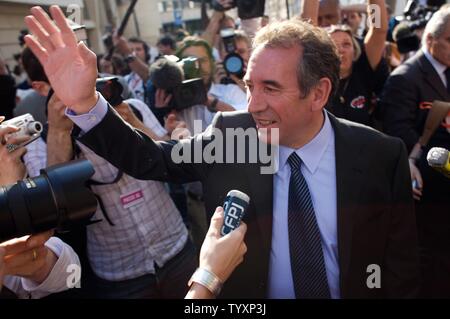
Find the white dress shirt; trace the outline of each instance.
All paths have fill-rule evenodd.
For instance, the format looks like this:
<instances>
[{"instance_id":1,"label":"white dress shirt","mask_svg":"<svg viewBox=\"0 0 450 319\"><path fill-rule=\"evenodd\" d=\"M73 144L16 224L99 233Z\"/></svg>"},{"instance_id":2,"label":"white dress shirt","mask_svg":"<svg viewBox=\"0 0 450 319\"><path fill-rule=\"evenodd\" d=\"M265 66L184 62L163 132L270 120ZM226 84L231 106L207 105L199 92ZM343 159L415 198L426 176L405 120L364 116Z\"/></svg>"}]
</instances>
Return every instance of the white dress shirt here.
<instances>
[{"instance_id":1,"label":"white dress shirt","mask_svg":"<svg viewBox=\"0 0 450 319\"><path fill-rule=\"evenodd\" d=\"M331 296L334 300L340 298L339 279L338 248L337 234L336 181L335 149L334 132L327 114L325 111L325 123L319 134L308 144L297 150L281 146L279 154L279 170L274 176L273 201L273 220L272 241L270 259L269 282L269 299L295 299L295 293L292 275L289 248L288 208L289 202L289 188L291 169L287 161L292 153L296 152L303 162L301 170L307 182L321 235L322 247L327 277Z\"/></svg>"},{"instance_id":2,"label":"white dress shirt","mask_svg":"<svg viewBox=\"0 0 450 319\"><path fill-rule=\"evenodd\" d=\"M447 67L435 59L424 45L422 48L422 49L426 57L432 65L438 74L441 80L445 87L447 87L448 83L447 82L446 76L444 72L446 71Z\"/></svg>"},{"instance_id":3,"label":"white dress shirt","mask_svg":"<svg viewBox=\"0 0 450 319\"><path fill-rule=\"evenodd\" d=\"M5 276L4 281L4 285L13 292L21 299L39 299L47 296L53 293L61 292L69 289L68 281L69 276L74 272L70 266L75 265L81 268L81 265L78 256L71 247L56 237L51 237L45 244L58 258L58 259L50 273L45 280L40 285L30 280L22 277L10 276ZM72 284L70 280L69 281Z\"/></svg>"}]
</instances>

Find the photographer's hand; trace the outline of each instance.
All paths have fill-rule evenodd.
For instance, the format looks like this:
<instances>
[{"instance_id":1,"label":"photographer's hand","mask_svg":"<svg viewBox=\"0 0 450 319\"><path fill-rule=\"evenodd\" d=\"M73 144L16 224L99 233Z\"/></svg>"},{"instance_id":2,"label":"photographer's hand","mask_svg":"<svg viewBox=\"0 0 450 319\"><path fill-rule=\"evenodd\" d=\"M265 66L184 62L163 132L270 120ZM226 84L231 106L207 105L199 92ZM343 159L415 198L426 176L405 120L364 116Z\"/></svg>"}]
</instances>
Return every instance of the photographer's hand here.
<instances>
[{"instance_id":1,"label":"photographer's hand","mask_svg":"<svg viewBox=\"0 0 450 319\"><path fill-rule=\"evenodd\" d=\"M245 85L244 81L237 76L233 74L230 74L230 78L237 84L235 85L238 85L241 90L246 93L247 91L247 89Z\"/></svg>"},{"instance_id":2,"label":"photographer's hand","mask_svg":"<svg viewBox=\"0 0 450 319\"><path fill-rule=\"evenodd\" d=\"M153 140L155 141L166 140L166 138L164 137L159 136L151 129L144 124L135 114L128 103L123 102L119 106L115 107L115 109L119 114L122 118L125 121L133 127L141 131Z\"/></svg>"},{"instance_id":3,"label":"photographer's hand","mask_svg":"<svg viewBox=\"0 0 450 319\"><path fill-rule=\"evenodd\" d=\"M132 126L138 129L140 129L145 126L136 116L129 105L128 103L122 102L119 106L115 107L115 109L123 119L124 120Z\"/></svg>"},{"instance_id":4,"label":"photographer's hand","mask_svg":"<svg viewBox=\"0 0 450 319\"><path fill-rule=\"evenodd\" d=\"M217 1L223 8L227 10L232 8L233 2L235 1L231 0L217 0Z\"/></svg>"},{"instance_id":5,"label":"photographer's hand","mask_svg":"<svg viewBox=\"0 0 450 319\"><path fill-rule=\"evenodd\" d=\"M178 114L174 111L169 114L165 120L165 128L168 132L169 140L179 140L189 138L191 135L189 131L185 122L178 119L177 115Z\"/></svg>"},{"instance_id":6,"label":"photographer's hand","mask_svg":"<svg viewBox=\"0 0 450 319\"><path fill-rule=\"evenodd\" d=\"M97 61L95 53L88 49L84 43L78 43L75 33L71 29L61 9L57 6L51 6L50 11L52 16L56 23L55 25L41 7L33 7L31 10L32 16L26 16L25 21L33 36L27 35L25 41L44 67L45 72L56 95L61 98L62 102L78 114L88 113L96 104L98 99L96 91L97 65Z\"/></svg>"},{"instance_id":7,"label":"photographer's hand","mask_svg":"<svg viewBox=\"0 0 450 319\"><path fill-rule=\"evenodd\" d=\"M122 36L118 36L116 32L114 32L113 37L113 42L114 46L119 52L121 54L125 57L133 53L132 49L130 48L126 39Z\"/></svg>"},{"instance_id":8,"label":"photographer's hand","mask_svg":"<svg viewBox=\"0 0 450 319\"><path fill-rule=\"evenodd\" d=\"M161 89L157 89L155 97L155 107L158 108L164 108L168 107L170 102L172 98L172 96L171 94L167 94L165 90Z\"/></svg>"},{"instance_id":9,"label":"photographer's hand","mask_svg":"<svg viewBox=\"0 0 450 319\"><path fill-rule=\"evenodd\" d=\"M21 147L11 152L7 148L7 144L20 144L27 141L30 138L23 138L19 139L11 138L6 138L9 134L17 132L18 128L10 126L0 126L0 185L7 185L15 183L19 180L23 179L26 173L26 169L21 159L23 155L27 152L25 147ZM3 119L4 118L0 118L0 124Z\"/></svg>"},{"instance_id":10,"label":"photographer's hand","mask_svg":"<svg viewBox=\"0 0 450 319\"><path fill-rule=\"evenodd\" d=\"M214 83L219 84L221 84L221 81L228 76L225 70L222 62L216 62L216 64L214 76Z\"/></svg>"},{"instance_id":11,"label":"photographer's hand","mask_svg":"<svg viewBox=\"0 0 450 319\"><path fill-rule=\"evenodd\" d=\"M422 177L420 171L417 167L413 159L409 159L409 163L410 169L411 179L413 183L412 189L413 193L413 196L416 201L420 201L423 194L423 186L424 186Z\"/></svg>"},{"instance_id":12,"label":"photographer's hand","mask_svg":"<svg viewBox=\"0 0 450 319\"><path fill-rule=\"evenodd\" d=\"M3 259L4 265L4 275L18 276L26 278L38 284L42 283L47 277L56 263L58 259L54 253L44 245L53 234L53 230L47 232L31 236L26 236L18 239L14 239L0 244L0 246L5 250L5 255Z\"/></svg>"}]
</instances>

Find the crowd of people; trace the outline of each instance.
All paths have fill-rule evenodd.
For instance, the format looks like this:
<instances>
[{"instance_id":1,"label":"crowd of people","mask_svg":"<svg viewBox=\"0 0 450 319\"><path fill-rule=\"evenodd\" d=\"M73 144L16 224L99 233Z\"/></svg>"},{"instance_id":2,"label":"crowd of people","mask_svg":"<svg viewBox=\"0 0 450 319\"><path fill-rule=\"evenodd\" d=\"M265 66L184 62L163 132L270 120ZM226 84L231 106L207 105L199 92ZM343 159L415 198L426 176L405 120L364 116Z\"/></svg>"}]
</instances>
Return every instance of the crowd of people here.
<instances>
[{"instance_id":1,"label":"crowd of people","mask_svg":"<svg viewBox=\"0 0 450 319\"><path fill-rule=\"evenodd\" d=\"M20 62L28 81L18 84L0 59L0 114L7 119L28 113L45 125L41 137L23 147L9 147L27 142L8 137L18 129L12 126L0 126L0 185L6 186L24 178L39 176L41 169L79 159L89 159L96 171L89 184L99 203L93 219L101 221L64 235L51 231L0 243L0 285L22 298L73 297L117 299L128 298L325 298L450 298L450 180L427 164L427 154L434 146L450 150L450 6L424 7L434 12L418 29L410 32L421 45L405 53L392 39L394 18L384 0L367 0L367 5L341 6L338 0L304 0L301 12L291 20L267 22L267 17L237 22L224 11L214 11L204 32L177 40L173 35L162 35L154 50L143 39L112 35L114 51L96 55L75 35L59 7L51 6L48 13L36 6L24 20L31 33L26 36ZM211 131L232 129L257 129L263 143L275 143L275 129L279 140L278 171L271 174L260 174L261 163L196 162L178 164L171 155L180 144L196 149L196 141L202 140L202 150L212 146ZM224 216L222 205L229 190L240 189L252 198L242 226L227 236L219 236ZM83 271L80 289L67 289L68 265L79 265ZM381 287L369 287L367 279L370 265L380 265ZM225 62L231 53L239 56L243 68L238 72L230 71ZM99 88L98 78L111 85L111 76L118 82L115 94ZM234 52L229 52L222 30L232 30ZM26 85L32 93L19 97L17 89ZM436 117L436 103L449 109ZM189 88L192 94L180 96L180 87ZM430 130L430 117L439 124ZM200 125L203 133L190 137Z\"/></svg>"}]
</instances>

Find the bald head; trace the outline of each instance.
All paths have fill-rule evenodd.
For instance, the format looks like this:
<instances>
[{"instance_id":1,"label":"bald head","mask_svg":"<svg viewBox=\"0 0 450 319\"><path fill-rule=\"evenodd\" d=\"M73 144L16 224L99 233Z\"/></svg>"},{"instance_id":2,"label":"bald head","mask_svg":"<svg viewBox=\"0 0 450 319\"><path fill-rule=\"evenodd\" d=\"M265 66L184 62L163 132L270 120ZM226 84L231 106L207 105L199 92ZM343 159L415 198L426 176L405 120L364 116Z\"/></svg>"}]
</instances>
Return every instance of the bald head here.
<instances>
[{"instance_id":1,"label":"bald head","mask_svg":"<svg viewBox=\"0 0 450 319\"><path fill-rule=\"evenodd\" d=\"M323 27L327 27L331 25L338 24L340 23L341 19L341 15L340 4L339 0L321 0L320 3L319 12L319 16L318 20L319 26Z\"/></svg>"}]
</instances>

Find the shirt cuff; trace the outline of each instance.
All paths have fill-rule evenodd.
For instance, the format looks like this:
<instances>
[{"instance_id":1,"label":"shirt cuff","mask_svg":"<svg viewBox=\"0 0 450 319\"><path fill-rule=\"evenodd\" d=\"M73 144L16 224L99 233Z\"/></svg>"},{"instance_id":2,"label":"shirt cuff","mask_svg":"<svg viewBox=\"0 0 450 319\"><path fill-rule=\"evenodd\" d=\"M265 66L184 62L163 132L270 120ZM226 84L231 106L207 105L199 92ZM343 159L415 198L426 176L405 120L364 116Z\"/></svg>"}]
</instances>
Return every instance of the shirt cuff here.
<instances>
[{"instance_id":1,"label":"shirt cuff","mask_svg":"<svg viewBox=\"0 0 450 319\"><path fill-rule=\"evenodd\" d=\"M72 110L69 108L67 108L65 114L70 119L81 129L83 133L86 133L96 126L103 120L107 113L108 109L108 103L100 93L97 93L99 98L96 105L92 108L90 112L84 114L78 115Z\"/></svg>"},{"instance_id":2,"label":"shirt cuff","mask_svg":"<svg viewBox=\"0 0 450 319\"><path fill-rule=\"evenodd\" d=\"M21 280L23 289L32 295L37 294L40 296L63 291L69 289L67 283L67 279L69 275L67 267L73 264L80 266L80 262L78 257L71 247L66 244L58 238L52 237L46 242L45 246L55 253L58 259L50 273L45 280L40 285L30 280L23 278Z\"/></svg>"}]
</instances>

